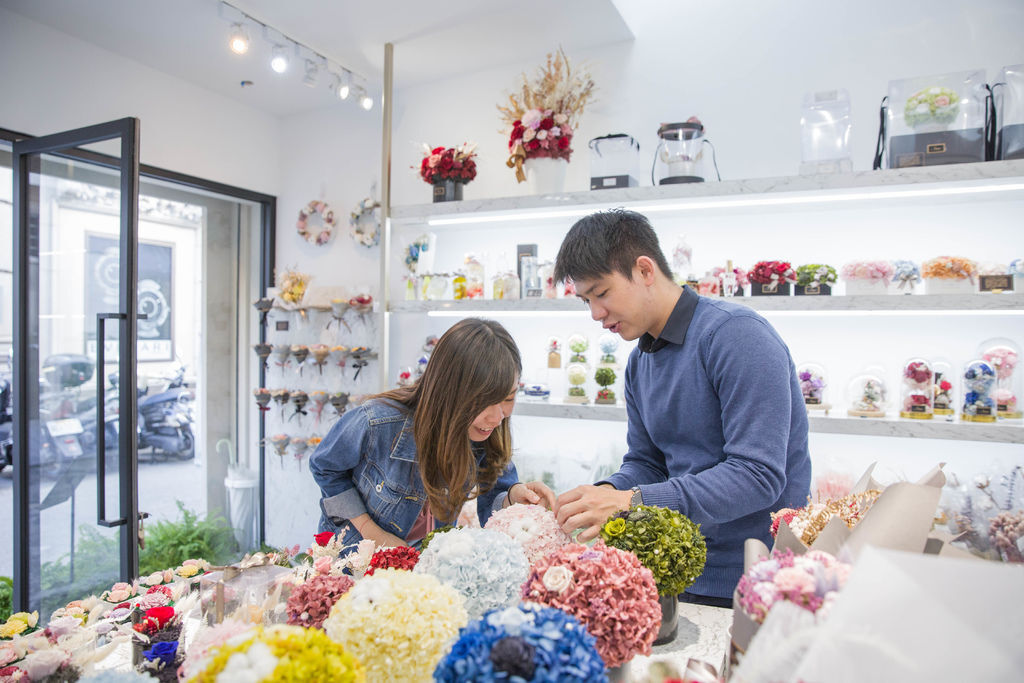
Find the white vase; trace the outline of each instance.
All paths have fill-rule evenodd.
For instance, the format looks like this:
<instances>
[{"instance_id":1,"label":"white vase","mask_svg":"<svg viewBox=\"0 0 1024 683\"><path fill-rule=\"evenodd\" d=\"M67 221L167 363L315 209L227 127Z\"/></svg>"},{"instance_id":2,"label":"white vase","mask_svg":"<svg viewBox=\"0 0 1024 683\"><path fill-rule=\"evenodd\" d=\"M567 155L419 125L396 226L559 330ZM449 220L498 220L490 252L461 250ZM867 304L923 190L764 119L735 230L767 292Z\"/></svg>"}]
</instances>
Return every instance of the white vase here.
<instances>
[{"instance_id":1,"label":"white vase","mask_svg":"<svg viewBox=\"0 0 1024 683\"><path fill-rule=\"evenodd\" d=\"M542 157L525 159L524 168L531 194L556 194L564 191L566 173L568 162L562 159Z\"/></svg>"},{"instance_id":2,"label":"white vase","mask_svg":"<svg viewBox=\"0 0 1024 683\"><path fill-rule=\"evenodd\" d=\"M889 279L851 279L845 281L846 287L846 295L887 295L889 292Z\"/></svg>"},{"instance_id":3,"label":"white vase","mask_svg":"<svg viewBox=\"0 0 1024 683\"><path fill-rule=\"evenodd\" d=\"M970 294L977 291L977 287L975 283L968 279L928 278L924 280L926 294Z\"/></svg>"}]
</instances>

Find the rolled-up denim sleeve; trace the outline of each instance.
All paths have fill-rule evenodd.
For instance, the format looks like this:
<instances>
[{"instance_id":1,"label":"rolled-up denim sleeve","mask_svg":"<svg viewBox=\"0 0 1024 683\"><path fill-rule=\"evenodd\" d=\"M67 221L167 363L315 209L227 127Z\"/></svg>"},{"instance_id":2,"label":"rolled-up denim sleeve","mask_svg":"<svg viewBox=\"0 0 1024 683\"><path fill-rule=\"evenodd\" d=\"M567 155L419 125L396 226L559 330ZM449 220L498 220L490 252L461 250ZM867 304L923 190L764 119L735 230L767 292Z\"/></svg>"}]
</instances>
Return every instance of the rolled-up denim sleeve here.
<instances>
[{"instance_id":1,"label":"rolled-up denim sleeve","mask_svg":"<svg viewBox=\"0 0 1024 683\"><path fill-rule=\"evenodd\" d=\"M317 447L310 459L310 470L322 493L320 504L325 520L332 522L335 526L367 512L365 503L355 485L352 472L366 451L369 442L370 426L366 411L359 407L344 413Z\"/></svg>"},{"instance_id":2,"label":"rolled-up denim sleeve","mask_svg":"<svg viewBox=\"0 0 1024 683\"><path fill-rule=\"evenodd\" d=\"M514 464L510 462L508 466L499 477L494 487L489 491L480 496L477 502L477 511L481 527L485 524L494 511L501 509L511 486L519 481L518 474Z\"/></svg>"}]
</instances>

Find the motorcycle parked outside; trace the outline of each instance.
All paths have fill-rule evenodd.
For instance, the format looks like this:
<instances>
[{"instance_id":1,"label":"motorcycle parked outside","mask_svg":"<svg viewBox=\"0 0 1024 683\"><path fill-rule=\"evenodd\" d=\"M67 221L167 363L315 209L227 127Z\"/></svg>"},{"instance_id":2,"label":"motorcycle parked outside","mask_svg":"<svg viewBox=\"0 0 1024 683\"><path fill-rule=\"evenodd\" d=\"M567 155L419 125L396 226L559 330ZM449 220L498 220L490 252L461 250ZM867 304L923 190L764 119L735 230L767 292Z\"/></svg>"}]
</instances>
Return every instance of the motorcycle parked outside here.
<instances>
[{"instance_id":1,"label":"motorcycle parked outside","mask_svg":"<svg viewBox=\"0 0 1024 683\"><path fill-rule=\"evenodd\" d=\"M138 450L150 449L153 456L169 456L184 460L195 458L195 439L192 430L194 393L184 382L185 366L179 366L173 375L164 379L158 386L137 389L138 405ZM117 415L116 397L107 399L107 414ZM118 374L113 372L109 378L115 390L119 387ZM112 424L116 440L117 421Z\"/></svg>"}]
</instances>

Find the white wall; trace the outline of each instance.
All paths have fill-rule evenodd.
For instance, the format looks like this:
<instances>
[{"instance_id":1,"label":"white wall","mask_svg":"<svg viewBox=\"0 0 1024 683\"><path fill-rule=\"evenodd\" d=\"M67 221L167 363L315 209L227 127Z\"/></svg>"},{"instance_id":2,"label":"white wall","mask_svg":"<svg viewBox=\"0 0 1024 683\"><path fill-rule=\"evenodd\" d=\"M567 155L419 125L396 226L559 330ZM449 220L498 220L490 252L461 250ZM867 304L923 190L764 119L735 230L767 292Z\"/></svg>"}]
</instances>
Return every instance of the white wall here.
<instances>
[{"instance_id":1,"label":"white wall","mask_svg":"<svg viewBox=\"0 0 1024 683\"><path fill-rule=\"evenodd\" d=\"M141 119L140 155L142 163L274 195L279 191L281 175L279 145L281 131L279 119L52 29L5 9L0 9L0 126L36 136L131 116Z\"/></svg>"},{"instance_id":2,"label":"white wall","mask_svg":"<svg viewBox=\"0 0 1024 683\"><path fill-rule=\"evenodd\" d=\"M870 169L877 134L878 106L890 80L982 68L994 79L1000 66L1023 61L1024 4L1016 0L988 0L971 4L947 0L836 2L735 0L731 2L691 3L633 0L617 3L636 40L568 55L574 64L589 63L598 91L575 134L566 190L589 190L587 140L606 133L627 132L639 140L648 183L658 124L699 115L717 149L718 163L724 179L795 175L800 161L799 118L803 92L842 87L851 93L853 126L850 142L855 170ZM403 50L400 43L395 48L397 86L393 165L395 205L430 202L430 190L408 166L419 163L419 143L451 146L467 140L480 143L479 177L465 188L465 199L525 194L525 184L517 187L512 170L506 168L507 142L496 105L517 86L520 72L531 75L545 55L524 55L520 63L414 87L402 87Z\"/></svg>"}]
</instances>

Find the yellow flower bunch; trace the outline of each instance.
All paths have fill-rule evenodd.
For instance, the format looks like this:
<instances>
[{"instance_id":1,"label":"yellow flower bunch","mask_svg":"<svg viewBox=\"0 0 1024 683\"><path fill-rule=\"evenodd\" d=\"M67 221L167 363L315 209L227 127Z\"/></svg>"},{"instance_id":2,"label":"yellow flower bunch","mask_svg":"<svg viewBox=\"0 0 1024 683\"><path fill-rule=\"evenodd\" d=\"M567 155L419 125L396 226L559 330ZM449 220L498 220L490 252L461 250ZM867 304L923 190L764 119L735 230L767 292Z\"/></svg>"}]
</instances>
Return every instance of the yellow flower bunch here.
<instances>
[{"instance_id":1,"label":"yellow flower bunch","mask_svg":"<svg viewBox=\"0 0 1024 683\"><path fill-rule=\"evenodd\" d=\"M437 664L447 652L459 629L467 624L468 618L461 595L453 588L442 583L433 576L394 569L384 569L359 581L335 604L323 625L328 636L355 654L367 669L367 681L374 682L428 681Z\"/></svg>"},{"instance_id":2,"label":"yellow flower bunch","mask_svg":"<svg viewBox=\"0 0 1024 683\"><path fill-rule=\"evenodd\" d=\"M277 287L279 291L279 297L285 302L291 304L297 304L301 302L307 288L310 277L308 274L300 273L296 271L288 270L282 274L278 280Z\"/></svg>"},{"instance_id":3,"label":"yellow flower bunch","mask_svg":"<svg viewBox=\"0 0 1024 683\"><path fill-rule=\"evenodd\" d=\"M249 637L240 640L233 638L226 643L212 650L208 661L201 671L189 681L197 683L213 683L225 668L229 659L239 654L253 663L251 667L236 658L232 666L237 670L241 666L252 669L259 669L269 655L278 661L272 672L261 680L285 683L312 681L331 681L335 683L364 683L366 679L365 670L358 660L319 630L279 624L267 628L259 627L254 629Z\"/></svg>"},{"instance_id":4,"label":"yellow flower bunch","mask_svg":"<svg viewBox=\"0 0 1024 683\"><path fill-rule=\"evenodd\" d=\"M38 610L31 613L21 612L12 614L3 625L0 625L0 639L10 639L22 633L31 628L35 628L38 621Z\"/></svg>"}]
</instances>

